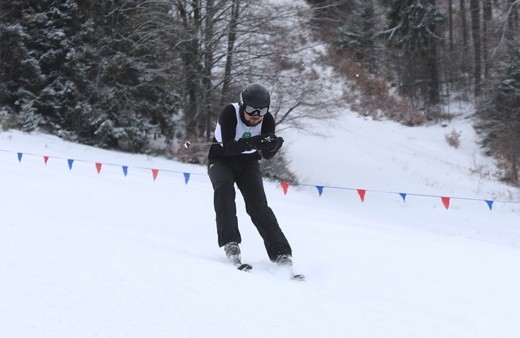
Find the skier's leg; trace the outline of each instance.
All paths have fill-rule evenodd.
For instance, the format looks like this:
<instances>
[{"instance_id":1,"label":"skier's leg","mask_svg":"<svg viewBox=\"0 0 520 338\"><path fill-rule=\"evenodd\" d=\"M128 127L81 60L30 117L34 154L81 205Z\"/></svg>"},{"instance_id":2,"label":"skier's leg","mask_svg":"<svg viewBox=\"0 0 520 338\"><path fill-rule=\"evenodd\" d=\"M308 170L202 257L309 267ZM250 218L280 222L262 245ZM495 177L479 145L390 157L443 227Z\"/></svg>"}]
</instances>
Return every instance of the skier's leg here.
<instances>
[{"instance_id":1,"label":"skier's leg","mask_svg":"<svg viewBox=\"0 0 520 338\"><path fill-rule=\"evenodd\" d=\"M217 227L218 243L220 247L232 242L239 243L242 241L241 240L236 213L236 208L235 199L236 195L234 186L235 176L231 168L226 163L217 161L209 165L208 174L212 183L214 191L214 207L216 215L216 223Z\"/></svg>"},{"instance_id":2,"label":"skier's leg","mask_svg":"<svg viewBox=\"0 0 520 338\"><path fill-rule=\"evenodd\" d=\"M243 168L237 180L237 185L243 195L247 212L250 216L253 223L255 225L264 241L265 246L270 259L274 262L280 254L291 255L292 251L290 246L278 223L278 222L272 210L268 205L264 190L262 178L258 163L252 161Z\"/></svg>"}]
</instances>

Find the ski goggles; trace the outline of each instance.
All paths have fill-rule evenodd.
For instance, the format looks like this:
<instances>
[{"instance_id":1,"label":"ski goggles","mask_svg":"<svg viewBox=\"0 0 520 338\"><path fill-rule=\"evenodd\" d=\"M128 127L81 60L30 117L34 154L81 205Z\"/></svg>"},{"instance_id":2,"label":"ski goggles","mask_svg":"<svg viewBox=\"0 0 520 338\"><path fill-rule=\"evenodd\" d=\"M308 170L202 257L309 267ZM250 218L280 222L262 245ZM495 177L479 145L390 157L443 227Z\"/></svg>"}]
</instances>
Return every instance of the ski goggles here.
<instances>
[{"instance_id":1,"label":"ski goggles","mask_svg":"<svg viewBox=\"0 0 520 338\"><path fill-rule=\"evenodd\" d=\"M259 116L263 117L268 111L269 107L259 108L253 107L246 105L245 106L245 111L248 115L253 116Z\"/></svg>"}]
</instances>

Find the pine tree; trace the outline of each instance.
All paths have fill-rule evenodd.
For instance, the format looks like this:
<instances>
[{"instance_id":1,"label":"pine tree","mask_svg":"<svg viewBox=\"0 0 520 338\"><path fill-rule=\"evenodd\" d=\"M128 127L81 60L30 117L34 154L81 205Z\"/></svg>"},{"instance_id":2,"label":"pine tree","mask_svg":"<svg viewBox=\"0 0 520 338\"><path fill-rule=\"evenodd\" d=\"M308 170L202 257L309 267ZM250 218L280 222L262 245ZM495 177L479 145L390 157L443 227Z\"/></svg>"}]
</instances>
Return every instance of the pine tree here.
<instances>
[{"instance_id":1,"label":"pine tree","mask_svg":"<svg viewBox=\"0 0 520 338\"><path fill-rule=\"evenodd\" d=\"M174 58L161 31L161 24L168 15L168 5L160 1L143 2L137 1L62 0L26 1L1 2L0 33L2 45L0 56L1 65L0 102L5 110L15 115L19 126L27 130L39 128L89 144L133 151L144 151L153 137L163 135L167 140L171 140L175 131L172 116L179 110L178 95L174 88L175 78L171 73Z\"/></svg>"},{"instance_id":2,"label":"pine tree","mask_svg":"<svg viewBox=\"0 0 520 338\"><path fill-rule=\"evenodd\" d=\"M503 179L508 182L518 186L520 185L520 49L517 45L509 50L507 59L494 79L491 83L490 88L483 93L478 107L477 114L479 118L479 123L475 126L482 136L482 144L488 155L494 156L498 161L499 168L503 170Z\"/></svg>"},{"instance_id":3,"label":"pine tree","mask_svg":"<svg viewBox=\"0 0 520 338\"><path fill-rule=\"evenodd\" d=\"M71 129L82 143L137 152L146 150L152 138L162 135L169 141L173 138L174 129L172 117L178 110L177 96L172 87L174 80L170 75L171 54L167 54L168 48L156 36L162 36L159 28L158 17L149 17L151 11L168 14L167 8L155 8L160 2L147 2L144 6L138 1L116 1L110 2L94 0L80 7L82 22L80 31L76 38L74 58L70 60L71 66L76 70L74 81L81 90L82 98L69 120Z\"/></svg>"},{"instance_id":4,"label":"pine tree","mask_svg":"<svg viewBox=\"0 0 520 338\"><path fill-rule=\"evenodd\" d=\"M1 46L0 51L0 104L11 114L15 116L21 127L31 130L37 126L39 120L35 103L38 93L44 88L46 79L38 60L38 56L33 53L31 31L25 20L26 16L31 16L34 12L28 5L26 1L1 2L0 31Z\"/></svg>"},{"instance_id":5,"label":"pine tree","mask_svg":"<svg viewBox=\"0 0 520 338\"><path fill-rule=\"evenodd\" d=\"M67 118L74 110L81 95L74 80L75 69L71 67L70 61L74 59L75 47L75 39L80 29L77 6L75 0L52 0L39 3L38 7L34 6L35 13L27 17L32 39L32 51L38 58L40 66L45 77L45 85L39 94L35 102L35 106L39 114L43 116L45 122L43 126L55 131L62 129L68 129L70 122Z\"/></svg>"},{"instance_id":6,"label":"pine tree","mask_svg":"<svg viewBox=\"0 0 520 338\"><path fill-rule=\"evenodd\" d=\"M440 87L438 57L438 45L440 38L437 32L437 26L445 19L438 11L434 0L391 0L389 3L390 9L387 15L388 27L382 35L387 38L389 48L394 54L400 79L400 86L401 93L407 95L415 101L427 107L432 107L440 103Z\"/></svg>"}]
</instances>

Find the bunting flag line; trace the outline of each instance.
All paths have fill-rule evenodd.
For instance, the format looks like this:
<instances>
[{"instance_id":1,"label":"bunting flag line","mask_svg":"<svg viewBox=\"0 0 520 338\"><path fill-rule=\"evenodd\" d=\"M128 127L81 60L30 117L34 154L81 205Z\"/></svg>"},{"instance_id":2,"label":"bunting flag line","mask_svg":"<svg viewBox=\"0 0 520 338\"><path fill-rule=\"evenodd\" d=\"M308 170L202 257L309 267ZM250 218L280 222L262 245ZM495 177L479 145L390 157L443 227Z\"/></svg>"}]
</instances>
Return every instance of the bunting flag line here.
<instances>
[{"instance_id":1,"label":"bunting flag line","mask_svg":"<svg viewBox=\"0 0 520 338\"><path fill-rule=\"evenodd\" d=\"M29 156L34 156L43 157L44 164L47 165L50 159L66 160L69 170L72 170L75 162L92 163L94 164L97 173L99 174L104 166L118 166L122 168L123 174L126 178L128 176L130 167L127 165L123 165L111 163L94 162L86 160L58 157L59 156L41 155L36 154L21 152L15 152L17 156L18 161L21 162L27 154ZM178 173L182 173L184 176L185 184L187 184L189 180L192 175L198 175L205 176L205 174L197 173L180 172L175 170L159 169L154 168L142 167L135 166L136 169L148 170L152 170L152 179L156 180L160 171L167 172ZM12 151L0 149L0 152L14 153Z\"/></svg>"},{"instance_id":2,"label":"bunting flag line","mask_svg":"<svg viewBox=\"0 0 520 338\"><path fill-rule=\"evenodd\" d=\"M484 199L461 197L450 197L437 195L433 195L412 193L397 192L378 190L371 190L352 188L335 186L331 186L315 185L303 183L298 183L293 186L311 186L315 187L318 191L319 196L322 196L325 188L330 189L349 190L356 191L362 203L364 202L367 192L375 193L394 194L398 194L401 198L405 204L408 196L422 197L435 198L439 198L442 204L447 211L450 207L451 201L455 199L461 200L476 201L485 202L489 210L492 211L492 208L495 203L512 204L520 204L520 201L500 201L496 200ZM288 189L289 185L285 188Z\"/></svg>"},{"instance_id":3,"label":"bunting flag line","mask_svg":"<svg viewBox=\"0 0 520 338\"><path fill-rule=\"evenodd\" d=\"M492 211L493 207L496 203L509 204L520 204L520 201L502 201L490 199L485 199L461 197L433 195L412 193L386 191L380 190L371 190L355 188L335 186L315 185L303 183L292 184L294 186L304 186L314 187L317 191L320 198L326 189L335 189L356 191L362 203L364 203L367 192L373 193L394 194L399 195L405 204L409 196L431 198L440 198L442 204L447 211L450 207L451 201L455 199L462 200L484 202L488 209ZM73 165L75 161L90 163L94 163L97 173L100 174L104 165L115 166L120 166L126 178L129 173L129 166L110 163L95 162L84 160L43 155L44 165L48 164L49 159L55 159L66 160L70 171L73 169ZM157 180L160 171L174 173L182 173L185 185L187 185L192 175L197 175L206 176L202 173L179 172L181 171L155 168L139 167L135 166L136 169L151 170L153 182ZM17 156L18 162L22 163L24 156L37 156L41 157L42 155L20 152L14 152ZM287 181L281 181L280 184L284 195L287 195L291 184ZM1 152L14 153L12 151L0 149Z\"/></svg>"}]
</instances>

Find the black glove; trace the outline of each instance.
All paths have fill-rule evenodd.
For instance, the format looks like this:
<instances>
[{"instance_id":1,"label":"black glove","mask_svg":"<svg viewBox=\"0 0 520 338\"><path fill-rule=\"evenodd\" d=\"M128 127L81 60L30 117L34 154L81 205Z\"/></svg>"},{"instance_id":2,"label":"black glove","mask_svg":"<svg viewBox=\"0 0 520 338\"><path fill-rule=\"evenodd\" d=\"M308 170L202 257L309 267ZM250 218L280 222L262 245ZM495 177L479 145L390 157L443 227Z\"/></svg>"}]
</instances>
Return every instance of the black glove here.
<instances>
[{"instance_id":1,"label":"black glove","mask_svg":"<svg viewBox=\"0 0 520 338\"><path fill-rule=\"evenodd\" d=\"M268 152L272 152L279 149L282 145L284 141L283 138L275 136L272 132L267 134L258 135L248 138L242 138L236 141L241 152L253 150L260 150Z\"/></svg>"},{"instance_id":2,"label":"black glove","mask_svg":"<svg viewBox=\"0 0 520 338\"><path fill-rule=\"evenodd\" d=\"M274 134L270 133L269 134L265 134L254 136L249 139L252 141L250 141L253 148L259 150L272 151L278 147L279 140L278 139Z\"/></svg>"},{"instance_id":3,"label":"black glove","mask_svg":"<svg viewBox=\"0 0 520 338\"><path fill-rule=\"evenodd\" d=\"M254 149L253 146L251 142L251 138L241 138L236 141L240 152L249 151Z\"/></svg>"},{"instance_id":4,"label":"black glove","mask_svg":"<svg viewBox=\"0 0 520 338\"><path fill-rule=\"evenodd\" d=\"M277 146L275 150L278 150L283 146L284 140L282 137L277 137L278 141L278 142Z\"/></svg>"},{"instance_id":5,"label":"black glove","mask_svg":"<svg viewBox=\"0 0 520 338\"><path fill-rule=\"evenodd\" d=\"M263 141L265 137L265 135L258 135L251 137L248 139L252 147L257 150L260 150L262 146Z\"/></svg>"},{"instance_id":6,"label":"black glove","mask_svg":"<svg viewBox=\"0 0 520 338\"><path fill-rule=\"evenodd\" d=\"M272 158L282 146L285 140L281 137L276 137L276 142L270 142L269 145L264 148L261 153L263 158L264 158L268 160Z\"/></svg>"},{"instance_id":7,"label":"black glove","mask_svg":"<svg viewBox=\"0 0 520 338\"><path fill-rule=\"evenodd\" d=\"M261 150L265 152L274 152L278 150L282 145L284 141L282 137L277 137L273 135L270 141L264 143L262 148Z\"/></svg>"}]
</instances>

